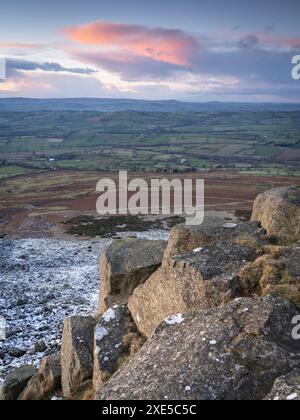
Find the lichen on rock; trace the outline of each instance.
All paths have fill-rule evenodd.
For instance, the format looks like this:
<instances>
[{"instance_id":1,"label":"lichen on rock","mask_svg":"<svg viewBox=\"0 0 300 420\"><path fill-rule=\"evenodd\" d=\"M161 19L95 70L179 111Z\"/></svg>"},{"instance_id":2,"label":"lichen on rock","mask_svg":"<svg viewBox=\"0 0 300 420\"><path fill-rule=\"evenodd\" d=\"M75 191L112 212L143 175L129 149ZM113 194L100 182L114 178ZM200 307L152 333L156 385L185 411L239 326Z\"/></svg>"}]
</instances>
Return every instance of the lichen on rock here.
<instances>
[{"instance_id":1,"label":"lichen on rock","mask_svg":"<svg viewBox=\"0 0 300 420\"><path fill-rule=\"evenodd\" d=\"M261 298L239 298L220 308L186 313L183 322L171 325L163 321L139 352L127 365L110 379L98 392L96 398L100 400L113 400L117 399L132 400L140 399L153 400L246 400L263 399L271 390L274 382L277 378L290 372L290 352L300 356L300 349L291 336L291 322L298 310L288 301L271 295Z\"/></svg>"},{"instance_id":2,"label":"lichen on rock","mask_svg":"<svg viewBox=\"0 0 300 420\"><path fill-rule=\"evenodd\" d=\"M142 285L138 287L130 298L128 306L139 330L144 336L149 337L162 320L175 313L183 313L193 310L211 308L225 304L234 298L241 295L241 288L239 276L242 269L247 263L255 261L260 252L250 247L237 244L229 240L221 240L216 243L206 245L200 253L188 253L172 258L172 263L165 264Z\"/></svg>"},{"instance_id":3,"label":"lichen on rock","mask_svg":"<svg viewBox=\"0 0 300 420\"><path fill-rule=\"evenodd\" d=\"M277 236L282 239L287 240L291 242L300 240L300 189L298 185L286 188L279 188L268 191L258 196L254 203L252 216L251 220L259 222L263 228L265 228L268 234Z\"/></svg>"}]
</instances>

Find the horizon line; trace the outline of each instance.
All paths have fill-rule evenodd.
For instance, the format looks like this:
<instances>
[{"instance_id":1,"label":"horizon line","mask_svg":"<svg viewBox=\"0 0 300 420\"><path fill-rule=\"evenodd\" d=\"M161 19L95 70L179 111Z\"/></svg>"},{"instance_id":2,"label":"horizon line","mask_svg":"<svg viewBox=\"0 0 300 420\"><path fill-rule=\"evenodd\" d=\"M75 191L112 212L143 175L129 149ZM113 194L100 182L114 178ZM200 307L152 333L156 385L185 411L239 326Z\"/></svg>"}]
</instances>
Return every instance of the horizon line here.
<instances>
[{"instance_id":1,"label":"horizon line","mask_svg":"<svg viewBox=\"0 0 300 420\"><path fill-rule=\"evenodd\" d=\"M144 99L126 98L94 97L52 97L45 98L41 97L36 98L34 97L25 97L21 96L19 97L0 97L0 100L35 100L39 101L46 100L50 101L53 100L105 100L124 101L147 102L173 102L187 104L235 104L264 105L296 105L300 106L300 102L269 102L257 101L253 102L241 101L193 101L174 99Z\"/></svg>"}]
</instances>

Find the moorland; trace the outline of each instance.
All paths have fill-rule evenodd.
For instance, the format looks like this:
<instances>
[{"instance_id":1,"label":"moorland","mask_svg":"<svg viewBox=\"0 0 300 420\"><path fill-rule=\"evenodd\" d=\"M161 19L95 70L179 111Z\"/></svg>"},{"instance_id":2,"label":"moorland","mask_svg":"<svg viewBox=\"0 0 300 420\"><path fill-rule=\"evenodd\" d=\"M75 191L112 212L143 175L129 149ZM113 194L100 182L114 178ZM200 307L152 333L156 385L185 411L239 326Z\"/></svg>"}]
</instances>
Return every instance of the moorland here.
<instances>
[{"instance_id":1,"label":"moorland","mask_svg":"<svg viewBox=\"0 0 300 420\"><path fill-rule=\"evenodd\" d=\"M300 107L295 105L231 104L212 103L206 104L186 104L174 101L165 101L69 100L48 100L13 99L0 101L0 232L17 232L24 224L31 235L33 227L28 218L43 216L43 225L55 224L83 214L89 215L95 211L97 197L96 184L101 177L114 176L118 170L129 170L133 176L154 177L200 177L206 180L206 207L210 210L249 211L256 194L273 187L300 183ZM38 222L35 229L43 231Z\"/></svg>"}]
</instances>

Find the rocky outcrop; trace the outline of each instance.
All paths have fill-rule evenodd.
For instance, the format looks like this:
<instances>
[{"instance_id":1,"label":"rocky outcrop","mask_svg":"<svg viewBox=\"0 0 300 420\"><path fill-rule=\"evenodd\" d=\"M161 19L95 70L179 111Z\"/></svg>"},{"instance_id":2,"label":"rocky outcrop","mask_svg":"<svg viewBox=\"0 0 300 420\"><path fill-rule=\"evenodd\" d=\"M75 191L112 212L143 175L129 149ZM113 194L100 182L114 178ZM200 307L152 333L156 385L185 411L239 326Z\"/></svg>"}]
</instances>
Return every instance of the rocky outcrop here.
<instances>
[{"instance_id":1,"label":"rocky outcrop","mask_svg":"<svg viewBox=\"0 0 300 420\"><path fill-rule=\"evenodd\" d=\"M176 226L171 230L170 237L164 257L163 265L167 265L172 262L173 257L192 251L197 248L215 244L220 241L229 240L233 240L234 239L250 243L255 246L259 246L260 243L265 234L264 230L259 227L258 223L233 222L227 220L220 216L206 216L202 225L196 226L188 226L184 224Z\"/></svg>"},{"instance_id":2,"label":"rocky outcrop","mask_svg":"<svg viewBox=\"0 0 300 420\"><path fill-rule=\"evenodd\" d=\"M61 386L61 359L60 355L53 355L47 357L43 360L39 369L37 373L31 379L22 393L19 398L21 400L44 400L55 393L56 390L60 390Z\"/></svg>"},{"instance_id":3,"label":"rocky outcrop","mask_svg":"<svg viewBox=\"0 0 300 420\"><path fill-rule=\"evenodd\" d=\"M2 387L0 395L0 400L17 400L20 395L30 380L36 373L36 369L33 366L25 365L16 369L7 376Z\"/></svg>"},{"instance_id":4,"label":"rocky outcrop","mask_svg":"<svg viewBox=\"0 0 300 420\"><path fill-rule=\"evenodd\" d=\"M61 353L62 377L62 388L64 397L71 398L80 388L84 382L92 378L93 374L93 347L95 323L95 319L92 317L82 317L74 316L66 320L64 324Z\"/></svg>"},{"instance_id":5,"label":"rocky outcrop","mask_svg":"<svg viewBox=\"0 0 300 420\"><path fill-rule=\"evenodd\" d=\"M276 380L274 385L271 391L264 400L279 400L296 401L294 400L300 401L300 370L296 370L291 373L287 375L281 377Z\"/></svg>"},{"instance_id":6,"label":"rocky outcrop","mask_svg":"<svg viewBox=\"0 0 300 420\"><path fill-rule=\"evenodd\" d=\"M211 310L176 315L171 317L161 324L153 335L134 358L98 391L96 398L100 400L114 400L118 399L129 400L143 399L148 400L248 400L263 399L271 390L274 382L277 378L290 372L290 353L300 355L299 345L291 338L291 322L298 309L289 302L278 297L268 296L261 298L234 300L224 307Z\"/></svg>"},{"instance_id":7,"label":"rocky outcrop","mask_svg":"<svg viewBox=\"0 0 300 420\"><path fill-rule=\"evenodd\" d=\"M300 240L300 186L295 187L283 188L274 189L259 195L255 201L253 209L252 220L261 223L262 227L265 228L269 235L274 235L284 240L293 241Z\"/></svg>"},{"instance_id":8,"label":"rocky outcrop","mask_svg":"<svg viewBox=\"0 0 300 420\"><path fill-rule=\"evenodd\" d=\"M127 303L129 297L137 286L143 283L152 273L156 271L161 264L166 246L166 242L162 241L149 241L130 239L124 240L115 240L101 259L100 267L101 275L99 313L102 314L109 308L116 304L122 304Z\"/></svg>"},{"instance_id":9,"label":"rocky outcrop","mask_svg":"<svg viewBox=\"0 0 300 420\"><path fill-rule=\"evenodd\" d=\"M294 332L300 329L295 325L300 315L300 246L297 217L300 200L297 187L272 191L257 198L252 222L231 221L220 217L206 217L204 223L198 227L181 225L172 229L167 248L165 243L130 239L114 242L101 260L100 317L71 317L65 321L62 340L61 369L57 358L46 358L32 379L7 378L4 389L5 399L48 399L54 394L60 396L60 374L64 399L80 399L125 400L300 400L299 384L300 346ZM35 350L46 348L43 342L38 342ZM289 234L293 223L294 235Z\"/></svg>"},{"instance_id":10,"label":"rocky outcrop","mask_svg":"<svg viewBox=\"0 0 300 420\"><path fill-rule=\"evenodd\" d=\"M274 293L288 299L300 307L300 242L288 247L274 247L271 253L263 255L253 262L247 265L242 271L240 276L243 290L243 296L265 295L270 293Z\"/></svg>"},{"instance_id":11,"label":"rocky outcrop","mask_svg":"<svg viewBox=\"0 0 300 420\"><path fill-rule=\"evenodd\" d=\"M125 365L133 355L137 353L144 343L144 339L139 333L128 310L127 305L115 306L107 310L98 323L95 329L94 360L94 369L93 378L94 388L97 389L111 377L120 367Z\"/></svg>"},{"instance_id":12,"label":"rocky outcrop","mask_svg":"<svg viewBox=\"0 0 300 420\"><path fill-rule=\"evenodd\" d=\"M160 322L170 315L180 312L184 313L191 310L212 308L225 304L234 298L241 295L240 273L247 263L252 262L258 257L259 253L250 243L239 241L241 228L237 227L236 236L230 232L231 239L209 242L202 248L198 248L189 253L178 256L172 258L172 263L165 264L142 285L137 288L129 300L128 306L135 322L140 332L148 338ZM247 229L257 231L257 225L248 224Z\"/></svg>"}]
</instances>

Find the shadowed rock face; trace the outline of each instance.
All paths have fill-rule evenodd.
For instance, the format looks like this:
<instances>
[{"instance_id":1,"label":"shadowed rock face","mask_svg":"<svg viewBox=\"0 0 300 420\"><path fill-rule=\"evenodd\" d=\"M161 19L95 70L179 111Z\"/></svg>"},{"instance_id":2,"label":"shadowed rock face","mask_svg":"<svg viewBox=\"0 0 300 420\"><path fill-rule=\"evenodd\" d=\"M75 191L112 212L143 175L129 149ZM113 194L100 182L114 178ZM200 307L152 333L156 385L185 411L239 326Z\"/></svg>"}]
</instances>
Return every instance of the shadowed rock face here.
<instances>
[{"instance_id":1,"label":"shadowed rock face","mask_svg":"<svg viewBox=\"0 0 300 420\"><path fill-rule=\"evenodd\" d=\"M246 400L262 399L270 392L275 379L290 372L289 356L291 352L300 354L300 349L291 336L291 321L298 311L291 303L278 297L268 296L262 298L248 299L237 299L222 308L178 315L169 319L161 324L136 356L97 392L96 400L132 400L136 399L157 400Z\"/></svg>"},{"instance_id":2,"label":"shadowed rock face","mask_svg":"<svg viewBox=\"0 0 300 420\"><path fill-rule=\"evenodd\" d=\"M158 269L161 264L167 243L163 241L153 241L128 239L114 241L105 254L101 259L101 265L100 269L101 273L99 313L103 314L107 309L115 304L120 304L127 303L129 297L133 292L136 287L146 281L151 274Z\"/></svg>"},{"instance_id":3,"label":"shadowed rock face","mask_svg":"<svg viewBox=\"0 0 300 420\"><path fill-rule=\"evenodd\" d=\"M126 305L117 305L108 310L98 322L95 329L94 356L94 369L93 378L94 388L97 389L113 375L121 366L125 365L134 354L137 353L146 340L140 335L134 323L130 313Z\"/></svg>"},{"instance_id":4,"label":"shadowed rock face","mask_svg":"<svg viewBox=\"0 0 300 420\"><path fill-rule=\"evenodd\" d=\"M230 232L231 239L209 244L202 248L198 248L193 252L172 258L172 262L165 264L142 285L137 288L129 300L128 306L135 322L140 332L148 338L160 322L170 315L180 312L184 313L191 310L212 308L225 304L234 298L241 295L240 272L248 263L253 261L259 256L259 252L249 246L241 245L235 241L239 236L241 229L237 227L236 236ZM250 224L250 227L257 231L257 226Z\"/></svg>"},{"instance_id":5,"label":"shadowed rock face","mask_svg":"<svg viewBox=\"0 0 300 420\"><path fill-rule=\"evenodd\" d=\"M262 227L266 229L269 235L274 235L286 240L293 241L300 240L300 187L290 187L288 188L280 188L271 190L258 196L254 203L252 218L252 220L261 223Z\"/></svg>"},{"instance_id":6,"label":"shadowed rock face","mask_svg":"<svg viewBox=\"0 0 300 420\"><path fill-rule=\"evenodd\" d=\"M42 362L38 372L34 375L19 398L21 400L41 400L45 399L52 393L61 388L61 359L60 355L53 355L45 358Z\"/></svg>"},{"instance_id":7,"label":"shadowed rock face","mask_svg":"<svg viewBox=\"0 0 300 420\"><path fill-rule=\"evenodd\" d=\"M78 317L74 316L66 320L64 324L61 353L62 377L62 385L63 395L67 398L69 398L78 391L81 385L87 380L92 378L93 374L93 352L94 330L96 322L93 317Z\"/></svg>"},{"instance_id":8,"label":"shadowed rock face","mask_svg":"<svg viewBox=\"0 0 300 420\"><path fill-rule=\"evenodd\" d=\"M4 383L3 387L0 393L0 400L17 400L19 396L25 388L28 383L33 376L36 372L36 369L32 366L25 365L16 369L7 376Z\"/></svg>"},{"instance_id":9,"label":"shadowed rock face","mask_svg":"<svg viewBox=\"0 0 300 420\"><path fill-rule=\"evenodd\" d=\"M296 400L300 401L300 370L298 369L287 375L281 377L276 380L274 385L271 391L264 400L285 400L292 401Z\"/></svg>"}]
</instances>

